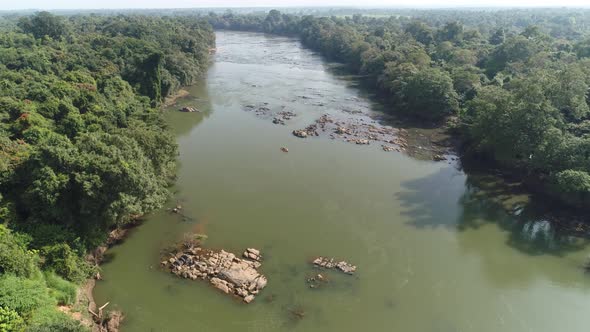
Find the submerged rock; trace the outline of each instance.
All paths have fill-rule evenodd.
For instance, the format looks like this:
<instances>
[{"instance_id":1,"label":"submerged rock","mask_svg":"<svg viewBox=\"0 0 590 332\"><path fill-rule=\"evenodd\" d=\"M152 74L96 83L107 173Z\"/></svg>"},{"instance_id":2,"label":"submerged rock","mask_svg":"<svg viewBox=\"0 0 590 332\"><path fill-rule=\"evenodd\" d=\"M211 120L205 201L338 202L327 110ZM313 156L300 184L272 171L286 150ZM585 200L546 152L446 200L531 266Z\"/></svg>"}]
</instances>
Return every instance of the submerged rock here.
<instances>
[{"instance_id":1,"label":"submerged rock","mask_svg":"<svg viewBox=\"0 0 590 332\"><path fill-rule=\"evenodd\" d=\"M268 281L265 276L259 273L257 269L261 266L262 255L259 250L252 248L248 248L244 253L244 257L249 259L239 259L235 254L224 251L225 250L216 251L190 245L186 249L163 261L162 265L166 266L174 274L180 277L194 280L199 279L208 280L211 285L227 294L232 294L242 298L244 302L249 303L253 301L255 297L262 289L266 287Z\"/></svg>"},{"instance_id":2,"label":"submerged rock","mask_svg":"<svg viewBox=\"0 0 590 332\"><path fill-rule=\"evenodd\" d=\"M317 275L310 277L306 280L308 284L310 289L316 289L321 287L327 284L329 281L325 276L321 274L317 274Z\"/></svg>"},{"instance_id":3,"label":"submerged rock","mask_svg":"<svg viewBox=\"0 0 590 332\"><path fill-rule=\"evenodd\" d=\"M185 107L184 107L179 110L182 112L188 112L190 113L195 112L199 112L196 108L192 107L187 107L189 106Z\"/></svg>"}]
</instances>

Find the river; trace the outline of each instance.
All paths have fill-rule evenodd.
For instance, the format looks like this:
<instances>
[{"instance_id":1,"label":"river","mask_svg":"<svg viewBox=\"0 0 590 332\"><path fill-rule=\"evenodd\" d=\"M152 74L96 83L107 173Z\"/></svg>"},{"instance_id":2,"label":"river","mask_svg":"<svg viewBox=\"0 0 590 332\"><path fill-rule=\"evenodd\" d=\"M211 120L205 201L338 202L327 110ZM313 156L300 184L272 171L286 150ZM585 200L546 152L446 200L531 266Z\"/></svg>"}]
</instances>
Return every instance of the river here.
<instances>
[{"instance_id":1,"label":"river","mask_svg":"<svg viewBox=\"0 0 590 332\"><path fill-rule=\"evenodd\" d=\"M110 249L102 273L104 280L98 283L94 294L99 305L110 300L110 308L125 311L124 332L169 331L372 331L581 332L590 329L590 278L581 267L586 261L589 246L583 239L561 234L549 223L526 211L505 212L500 202L522 199L472 174L465 174L454 161L438 162L413 158L403 153L381 151L379 144L357 145L323 137L295 138L290 131L306 126L325 112L338 113L344 107L370 113L379 111L382 106L357 87L359 81L338 73L337 66L308 50L294 39L250 33L217 32L217 55L204 81L190 88L191 96L178 104L198 106L204 113L179 113L176 105L165 114L180 146L178 178L168 209L180 203L183 207L183 217L163 210L151 214L122 244ZM205 282L180 279L158 268L161 252L189 232L207 234L206 246L240 253L247 247L260 248L265 256L262 272L269 278L269 284L249 306L217 291ZM317 254L345 259L359 266L355 276L326 272L331 282L321 289L310 289L305 278L317 273L308 261ZM268 103L268 108L287 109L298 115L282 126L244 110L244 105ZM280 152L282 146L288 147L289 153Z\"/></svg>"}]
</instances>

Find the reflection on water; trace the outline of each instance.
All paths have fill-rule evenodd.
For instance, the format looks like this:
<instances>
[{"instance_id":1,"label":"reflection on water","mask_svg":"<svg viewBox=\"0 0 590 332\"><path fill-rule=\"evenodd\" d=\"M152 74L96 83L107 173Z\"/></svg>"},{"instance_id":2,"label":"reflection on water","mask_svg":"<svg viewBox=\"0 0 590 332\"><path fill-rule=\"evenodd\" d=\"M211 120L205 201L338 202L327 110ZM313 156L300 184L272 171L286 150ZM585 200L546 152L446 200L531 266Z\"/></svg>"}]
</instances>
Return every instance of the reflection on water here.
<instances>
[{"instance_id":1,"label":"reflection on water","mask_svg":"<svg viewBox=\"0 0 590 332\"><path fill-rule=\"evenodd\" d=\"M463 214L458 225L460 229L480 227L487 222L492 222L508 233L506 243L514 248L531 255L541 255L545 254L562 255L567 252L573 252L581 250L587 246L589 240L574 236L568 231L558 227L555 221L556 215L547 216L546 209L540 210L534 197L525 196L521 188L513 184L504 182L499 178L488 175L475 174L467 176L466 189L461 199L463 207Z\"/></svg>"},{"instance_id":2,"label":"reflection on water","mask_svg":"<svg viewBox=\"0 0 590 332\"><path fill-rule=\"evenodd\" d=\"M545 220L535 220L533 221L529 221L524 223L521 234L523 240L529 243L536 243L551 250L552 249L556 248L555 234L549 221Z\"/></svg>"}]
</instances>

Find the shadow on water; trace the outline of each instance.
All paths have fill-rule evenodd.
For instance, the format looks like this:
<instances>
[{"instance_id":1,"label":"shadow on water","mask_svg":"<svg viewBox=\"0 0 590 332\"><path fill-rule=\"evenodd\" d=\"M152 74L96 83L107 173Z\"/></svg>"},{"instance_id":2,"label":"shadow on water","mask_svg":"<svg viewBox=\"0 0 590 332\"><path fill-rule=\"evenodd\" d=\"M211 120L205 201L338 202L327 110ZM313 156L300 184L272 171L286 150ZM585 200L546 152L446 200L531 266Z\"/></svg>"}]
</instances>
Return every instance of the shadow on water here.
<instances>
[{"instance_id":1,"label":"shadow on water","mask_svg":"<svg viewBox=\"0 0 590 332\"><path fill-rule=\"evenodd\" d=\"M396 199L400 201L405 211L401 213L410 219L409 224L417 228L447 227L452 228L456 227L458 215L457 209L451 208L459 204L459 199L464 187L464 182L460 179L465 176L459 171L452 167L446 167L429 176L404 182L401 184L402 190L395 194Z\"/></svg>"},{"instance_id":2,"label":"shadow on water","mask_svg":"<svg viewBox=\"0 0 590 332\"><path fill-rule=\"evenodd\" d=\"M555 214L550 204L535 197L529 197L524 189L517 183L505 181L491 175L465 174L452 167L446 167L431 175L423 178L401 183L403 190L395 196L406 210L402 213L411 219L408 224L420 229L442 227L461 232L480 228L487 225L494 224L506 233L506 245L528 255L548 255L562 256L567 253L584 249L590 242L587 238L576 236L559 226L559 220L568 216Z\"/></svg>"}]
</instances>

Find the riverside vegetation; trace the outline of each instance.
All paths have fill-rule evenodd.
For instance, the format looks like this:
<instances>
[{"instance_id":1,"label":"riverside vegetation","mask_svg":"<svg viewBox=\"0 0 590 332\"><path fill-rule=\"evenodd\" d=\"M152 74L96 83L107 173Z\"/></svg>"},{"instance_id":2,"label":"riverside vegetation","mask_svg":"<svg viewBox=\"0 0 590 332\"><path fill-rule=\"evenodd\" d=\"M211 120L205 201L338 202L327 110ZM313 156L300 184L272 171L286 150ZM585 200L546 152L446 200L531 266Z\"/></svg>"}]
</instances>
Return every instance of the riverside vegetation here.
<instances>
[{"instance_id":1,"label":"riverside vegetation","mask_svg":"<svg viewBox=\"0 0 590 332\"><path fill-rule=\"evenodd\" d=\"M590 80L590 31L588 27L590 11L562 9L541 10L522 9L501 11L401 10L399 15L381 17L356 15L323 17L285 14L273 9L266 15L209 14L208 20L215 28L252 31L298 36L304 44L331 59L345 63L353 72L363 75L391 103L391 112L406 114L432 126L449 124L462 139L465 157L498 166L505 171L518 174L536 188L571 206L586 208L590 205L590 111L588 103L588 91Z\"/></svg>"},{"instance_id":2,"label":"riverside vegetation","mask_svg":"<svg viewBox=\"0 0 590 332\"><path fill-rule=\"evenodd\" d=\"M5 16L0 23L0 237L0 331L82 331L88 329L57 308L75 304L77 285L94 273L96 268L82 259L88 250L105 243L109 230L129 224L166 201L177 154L176 142L166 129L157 106L183 86L193 84L208 65L208 50L214 46L213 28L256 31L299 36L304 44L366 76L376 89L391 102L392 112L409 114L432 126L449 123L463 139L465 155L517 172L542 185L544 191L575 207L587 207L590 199L590 112L587 93L590 82L590 11L553 10L489 11L413 11L411 16L401 15L381 18L366 16L331 17L287 15L272 9L268 15L241 15L227 14L160 16L57 16L43 12L29 17Z\"/></svg>"},{"instance_id":3,"label":"riverside vegetation","mask_svg":"<svg viewBox=\"0 0 590 332\"><path fill-rule=\"evenodd\" d=\"M175 140L166 130L157 106L168 96L196 80L208 64L208 49L214 45L214 36L209 24L193 19L119 16L115 17L75 16L66 18L43 12L30 17L6 18L0 36L0 220L0 331L82 331L88 329L57 310L57 305L73 305L76 297L76 285L90 276L95 268L82 258L87 251L105 242L108 230L125 225L164 203L168 196L167 186L172 178L177 153Z\"/></svg>"}]
</instances>

